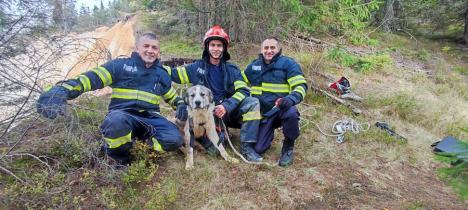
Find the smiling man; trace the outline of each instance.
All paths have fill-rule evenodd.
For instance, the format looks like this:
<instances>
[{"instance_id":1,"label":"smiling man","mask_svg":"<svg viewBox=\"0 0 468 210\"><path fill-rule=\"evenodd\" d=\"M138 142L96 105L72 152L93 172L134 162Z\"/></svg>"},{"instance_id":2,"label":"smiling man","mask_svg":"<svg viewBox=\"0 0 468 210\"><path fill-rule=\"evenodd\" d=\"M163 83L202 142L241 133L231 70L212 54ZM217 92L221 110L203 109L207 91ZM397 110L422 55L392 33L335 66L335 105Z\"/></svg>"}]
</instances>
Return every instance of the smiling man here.
<instances>
[{"instance_id":1,"label":"smiling man","mask_svg":"<svg viewBox=\"0 0 468 210\"><path fill-rule=\"evenodd\" d=\"M257 99L250 96L249 90L244 80L238 67L231 63L227 62L230 58L228 51L230 40L229 36L219 25L215 25L206 32L203 41L203 50L202 59L191 64L173 69L171 75L174 82L181 84L187 84L202 85L208 87L212 92L215 105L214 115L218 118L222 119L228 127L240 128L241 153L250 161L258 162L262 161L261 156L256 153L253 147L257 140L258 127L260 118L260 112L259 103ZM209 154L213 155L218 153L217 149L205 138L200 139L202 144L207 150ZM220 132L221 137L227 134Z\"/></svg>"},{"instance_id":2,"label":"smiling man","mask_svg":"<svg viewBox=\"0 0 468 210\"><path fill-rule=\"evenodd\" d=\"M257 153L262 154L270 147L274 136L274 130L282 125L284 137L283 144L279 164L281 166L290 166L293 162L293 150L295 142L299 135L299 112L295 106L304 99L307 89L306 81L304 77L300 66L291 58L282 55L281 48L278 39L274 37L270 37L263 41L261 47L261 53L258 58L249 65L243 73L244 78L251 86L251 95L259 99L261 108L261 112L264 118L260 124L257 143L255 149Z\"/></svg>"},{"instance_id":3,"label":"smiling man","mask_svg":"<svg viewBox=\"0 0 468 210\"><path fill-rule=\"evenodd\" d=\"M94 90L109 86L113 89L109 106L109 112L100 127L105 141L103 148L109 156L124 166L131 162L130 151L136 137L145 140L158 152L177 150L183 144L183 139L175 125L159 114L159 105L162 98L173 107L177 107L176 117L183 121L187 119L187 111L186 106L182 99L176 95L176 91L171 86L171 79L167 71L169 67L161 65L159 58L160 54L159 41L155 34L147 33L140 36L136 41L135 49L130 58L113 60L80 75L76 78L59 82L52 88L41 94L37 104L37 111L47 118L55 119L59 114L64 114L67 100L73 99L85 92Z\"/></svg>"}]
</instances>

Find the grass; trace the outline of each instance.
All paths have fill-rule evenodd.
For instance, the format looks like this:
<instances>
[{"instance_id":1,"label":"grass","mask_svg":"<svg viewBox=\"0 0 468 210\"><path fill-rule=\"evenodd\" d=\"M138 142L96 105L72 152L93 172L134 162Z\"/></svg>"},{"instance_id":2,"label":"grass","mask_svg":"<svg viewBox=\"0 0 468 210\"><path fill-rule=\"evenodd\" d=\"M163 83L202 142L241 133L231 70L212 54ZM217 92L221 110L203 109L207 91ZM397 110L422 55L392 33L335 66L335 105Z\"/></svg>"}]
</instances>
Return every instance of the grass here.
<instances>
[{"instance_id":1,"label":"grass","mask_svg":"<svg viewBox=\"0 0 468 210\"><path fill-rule=\"evenodd\" d=\"M426 147L431 144L428 139L446 134L462 137L467 135L466 117L462 109L466 104L464 90L460 90L463 84L464 64L447 62L433 63L430 69L443 69L430 76L420 73L408 78L403 78L404 74L399 74L392 60L393 53L407 53L408 57L430 63L434 49L414 45L414 40L394 35L372 37L379 40L374 47L379 51L360 58L343 51L327 59L325 52L316 51L302 52L292 49L285 49L284 53L300 62L305 74L315 80L310 70L322 71L335 75L341 74L352 75L353 88L365 98L364 102L354 104L367 112L357 117L345 106L337 105L326 97L310 91L301 107L303 122L308 124L303 127L295 149L295 163L288 168L247 165L243 163L234 165L223 161L220 157L212 158L200 151L195 150L195 170L185 171L183 155L177 152L162 155L151 152L145 144L137 144L133 152L137 160L125 170L117 170L108 166L110 162L100 150L100 135L98 127L106 113L108 98L83 97L71 107L71 116L51 122L39 119L26 134L25 139L17 150L45 156L41 160L47 161L52 170L34 159L27 157L16 157L2 165L30 183L22 184L12 177L2 173L0 177L0 209L80 208L137 209L243 209L336 208L379 209L463 208L463 204L437 180L435 171L431 168L430 152ZM360 122L370 122L370 130L355 134L349 132L345 134L345 143L337 144L334 137L326 137L317 130L315 123L328 132L333 122L345 116L352 117ZM201 53L199 42L184 37L162 37L161 45L163 54L198 58ZM443 169L437 171L438 175L466 200L466 169L455 168ZM245 66L257 55L258 45L237 44L230 49L236 64ZM398 133L411 137L406 144L372 125L376 119L387 119ZM265 162L274 163L279 159L282 136L281 131L277 129L272 146L264 155ZM20 126L9 138L17 139L25 128ZM337 63L354 69L332 67ZM163 109L163 115L173 115L169 109ZM421 129L427 136L414 135ZM384 69L386 74L372 74ZM379 48L394 48L390 52ZM450 53L456 48L449 48L445 53ZM238 135L233 139L238 146ZM361 184L359 188L352 186L356 183ZM5 146L0 146L0 151L5 151Z\"/></svg>"},{"instance_id":2,"label":"grass","mask_svg":"<svg viewBox=\"0 0 468 210\"><path fill-rule=\"evenodd\" d=\"M468 200L468 162L464 162L454 166L442 167L437 169L437 173L440 178L455 190L462 200ZM455 162L456 158L452 157L436 156L436 160L441 162L448 163Z\"/></svg>"}]
</instances>

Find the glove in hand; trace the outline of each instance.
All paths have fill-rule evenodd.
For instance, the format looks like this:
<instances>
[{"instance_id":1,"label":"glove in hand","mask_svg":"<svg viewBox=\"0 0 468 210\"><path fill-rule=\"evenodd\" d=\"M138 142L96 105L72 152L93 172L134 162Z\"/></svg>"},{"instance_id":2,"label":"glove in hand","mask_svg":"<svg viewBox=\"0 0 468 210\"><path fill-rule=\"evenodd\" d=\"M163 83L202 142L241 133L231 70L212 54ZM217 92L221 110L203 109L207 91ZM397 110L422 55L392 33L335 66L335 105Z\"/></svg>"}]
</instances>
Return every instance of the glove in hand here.
<instances>
[{"instance_id":1,"label":"glove in hand","mask_svg":"<svg viewBox=\"0 0 468 210\"><path fill-rule=\"evenodd\" d=\"M181 121L186 121L188 117L188 113L187 106L185 103L181 103L177 105L176 112L176 118Z\"/></svg>"},{"instance_id":2,"label":"glove in hand","mask_svg":"<svg viewBox=\"0 0 468 210\"><path fill-rule=\"evenodd\" d=\"M278 103L278 107L282 110L286 110L293 106L294 104L293 100L287 97L283 97L285 98L281 98Z\"/></svg>"},{"instance_id":3,"label":"glove in hand","mask_svg":"<svg viewBox=\"0 0 468 210\"><path fill-rule=\"evenodd\" d=\"M37 112L41 114L45 117L50 119L54 119L59 115L64 115L66 111L67 90L63 87L59 86L54 86L49 90L41 94L36 104Z\"/></svg>"}]
</instances>

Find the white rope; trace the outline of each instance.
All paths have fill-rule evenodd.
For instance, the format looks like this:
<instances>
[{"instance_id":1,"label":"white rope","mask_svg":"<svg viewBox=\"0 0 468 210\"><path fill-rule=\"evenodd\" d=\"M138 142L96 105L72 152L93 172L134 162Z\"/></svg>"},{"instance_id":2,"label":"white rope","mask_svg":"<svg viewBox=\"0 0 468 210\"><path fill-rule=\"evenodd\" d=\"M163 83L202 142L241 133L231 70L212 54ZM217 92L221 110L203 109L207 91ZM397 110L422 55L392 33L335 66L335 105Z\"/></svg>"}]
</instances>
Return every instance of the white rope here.
<instances>
[{"instance_id":1,"label":"white rope","mask_svg":"<svg viewBox=\"0 0 468 210\"><path fill-rule=\"evenodd\" d=\"M332 133L334 134L328 134L322 131L318 124L315 124L318 129L323 135L332 137L336 137L338 143L343 143L344 141L344 134L349 131L353 132L354 134L358 134L359 132L366 131L370 128L370 124L368 122L364 123L360 123L351 118L344 118L341 120L339 120L334 123L332 129ZM366 127L362 126L366 124Z\"/></svg>"},{"instance_id":2,"label":"white rope","mask_svg":"<svg viewBox=\"0 0 468 210\"><path fill-rule=\"evenodd\" d=\"M259 165L264 165L272 167L274 167L277 165L265 162L255 162L249 161L242 156L244 155L242 155L236 150L231 141L228 133L227 132L226 126L222 120L220 120L224 130L226 131L226 133L225 135L231 148L234 152L234 153L240 157L243 161L244 162L248 164Z\"/></svg>"}]
</instances>

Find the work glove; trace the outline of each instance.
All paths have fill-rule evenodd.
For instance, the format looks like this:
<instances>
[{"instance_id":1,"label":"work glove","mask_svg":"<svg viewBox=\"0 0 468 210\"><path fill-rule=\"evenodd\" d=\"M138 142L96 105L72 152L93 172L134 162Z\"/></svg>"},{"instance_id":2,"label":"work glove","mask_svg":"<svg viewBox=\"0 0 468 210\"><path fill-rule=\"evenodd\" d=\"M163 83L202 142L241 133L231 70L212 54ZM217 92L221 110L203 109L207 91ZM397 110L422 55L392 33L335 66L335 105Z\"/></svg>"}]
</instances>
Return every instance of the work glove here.
<instances>
[{"instance_id":1,"label":"work glove","mask_svg":"<svg viewBox=\"0 0 468 210\"><path fill-rule=\"evenodd\" d=\"M182 102L177 105L176 112L176 118L181 121L186 121L188 117L188 113L187 106L186 104Z\"/></svg>"},{"instance_id":2,"label":"work glove","mask_svg":"<svg viewBox=\"0 0 468 210\"><path fill-rule=\"evenodd\" d=\"M291 99L287 97L283 97L282 99L281 97L277 103L277 106L282 110L287 110L294 105L294 101Z\"/></svg>"},{"instance_id":3,"label":"work glove","mask_svg":"<svg viewBox=\"0 0 468 210\"><path fill-rule=\"evenodd\" d=\"M64 87L58 86L54 86L49 90L41 94L36 104L37 112L41 114L45 117L50 119L54 119L59 115L64 115L66 111L66 103L68 92Z\"/></svg>"}]
</instances>

